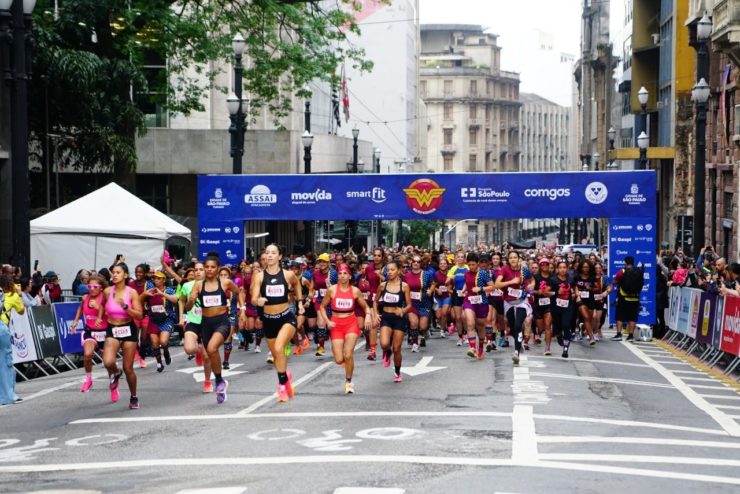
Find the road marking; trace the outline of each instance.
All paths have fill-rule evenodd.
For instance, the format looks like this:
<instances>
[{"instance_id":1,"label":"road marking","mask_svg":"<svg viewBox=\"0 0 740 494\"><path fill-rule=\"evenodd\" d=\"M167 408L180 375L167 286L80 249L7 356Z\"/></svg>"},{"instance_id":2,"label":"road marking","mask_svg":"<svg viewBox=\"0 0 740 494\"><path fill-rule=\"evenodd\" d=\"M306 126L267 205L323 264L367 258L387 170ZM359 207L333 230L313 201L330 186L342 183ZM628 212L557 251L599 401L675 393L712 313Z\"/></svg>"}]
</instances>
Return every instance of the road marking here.
<instances>
[{"instance_id":1,"label":"road marking","mask_svg":"<svg viewBox=\"0 0 740 494\"><path fill-rule=\"evenodd\" d=\"M567 362L577 361L615 365L634 367L649 368L650 366L646 364L614 361L606 360L568 357ZM557 359L557 358L533 355L528 356L529 359L542 359L551 362L566 362L565 360L561 360Z\"/></svg>"},{"instance_id":2,"label":"road marking","mask_svg":"<svg viewBox=\"0 0 740 494\"><path fill-rule=\"evenodd\" d=\"M189 367L185 369L178 369L176 372L191 374L194 379L196 383L203 383L205 380L205 375L202 367ZM236 375L249 373L246 371L237 371L236 369L246 364L236 363L235 364L231 364L230 369L222 369L222 377L231 377Z\"/></svg>"},{"instance_id":3,"label":"road marking","mask_svg":"<svg viewBox=\"0 0 740 494\"><path fill-rule=\"evenodd\" d=\"M706 396L700 395L674 374L663 366L644 354L643 352L632 345L622 343L626 348L646 363L650 365L690 401L691 403L714 419L727 433L735 437L740 437L740 425L733 420L729 418L727 414L718 409L704 399ZM740 399L740 397L732 397L735 399Z\"/></svg>"},{"instance_id":4,"label":"road marking","mask_svg":"<svg viewBox=\"0 0 740 494\"><path fill-rule=\"evenodd\" d=\"M212 488L214 487L204 488L186 489L178 491L176 494L242 494L247 492L247 487L237 486L236 487L232 487Z\"/></svg>"},{"instance_id":5,"label":"road marking","mask_svg":"<svg viewBox=\"0 0 740 494\"><path fill-rule=\"evenodd\" d=\"M431 367L427 365L432 362L433 356L427 356L422 358L415 366L402 368L401 372L406 374L410 376L416 376L425 374L433 372L439 370L445 369L448 367L431 366Z\"/></svg>"},{"instance_id":6,"label":"road marking","mask_svg":"<svg viewBox=\"0 0 740 494\"><path fill-rule=\"evenodd\" d=\"M538 454L535 424L533 413L533 407L530 405L515 405L513 409L512 418L513 429L512 430L512 461L519 463L536 460Z\"/></svg>"},{"instance_id":7,"label":"road marking","mask_svg":"<svg viewBox=\"0 0 740 494\"><path fill-rule=\"evenodd\" d=\"M719 381L713 378L705 377L681 377L682 380L687 381L691 381L712 382L719 383L722 381ZM692 386L691 384L688 385Z\"/></svg>"},{"instance_id":8,"label":"road marking","mask_svg":"<svg viewBox=\"0 0 740 494\"><path fill-rule=\"evenodd\" d=\"M671 372L675 374L684 374L697 375L706 376L706 374L702 372L694 370L672 370Z\"/></svg>"},{"instance_id":9,"label":"road marking","mask_svg":"<svg viewBox=\"0 0 740 494\"><path fill-rule=\"evenodd\" d=\"M727 395L714 395L702 394L700 395L702 398L721 399L740 400L740 396L734 395L735 396Z\"/></svg>"},{"instance_id":10,"label":"road marking","mask_svg":"<svg viewBox=\"0 0 740 494\"><path fill-rule=\"evenodd\" d=\"M736 394L734 390L723 383L719 382L716 382L717 385L713 386L696 384L689 383L689 386L693 389L707 389L719 391L729 391Z\"/></svg>"},{"instance_id":11,"label":"road marking","mask_svg":"<svg viewBox=\"0 0 740 494\"><path fill-rule=\"evenodd\" d=\"M718 408L734 410L740 410L740 406L722 405L714 405Z\"/></svg>"},{"instance_id":12,"label":"road marking","mask_svg":"<svg viewBox=\"0 0 740 494\"><path fill-rule=\"evenodd\" d=\"M607 462L625 462L638 464L643 463L662 463L692 465L723 466L734 467L740 466L740 460L711 458L660 456L634 455L586 454L556 453L541 454L542 461L573 461L580 462L584 461Z\"/></svg>"},{"instance_id":13,"label":"road marking","mask_svg":"<svg viewBox=\"0 0 740 494\"><path fill-rule=\"evenodd\" d=\"M548 387L541 381L534 381L530 380L530 375L529 364L527 356L521 354L520 359L520 366L513 366L513 381L511 386L515 405L524 404L536 405L548 403L550 400L547 395Z\"/></svg>"},{"instance_id":14,"label":"road marking","mask_svg":"<svg viewBox=\"0 0 740 494\"><path fill-rule=\"evenodd\" d=\"M619 384L626 384L664 388L674 388L669 384L619 379L613 378L604 378L593 376L582 376L563 374L533 372L532 375L539 377L550 377L562 379L581 380L586 381L601 382Z\"/></svg>"},{"instance_id":15,"label":"road marking","mask_svg":"<svg viewBox=\"0 0 740 494\"><path fill-rule=\"evenodd\" d=\"M593 436L537 436L538 443L560 444L577 443L599 443L622 444L640 444L670 446L690 446L714 448L740 449L740 443L732 443L716 441L685 440L681 439L654 438L646 437L615 437Z\"/></svg>"},{"instance_id":16,"label":"road marking","mask_svg":"<svg viewBox=\"0 0 740 494\"><path fill-rule=\"evenodd\" d=\"M404 494L406 490L398 488L380 488L358 487L341 487L334 490L334 494Z\"/></svg>"},{"instance_id":17,"label":"road marking","mask_svg":"<svg viewBox=\"0 0 740 494\"><path fill-rule=\"evenodd\" d=\"M237 416L245 416L266 405L271 403L275 403L277 396L277 392L276 392L258 401L246 408L236 413ZM329 367L336 364L333 360L324 363L312 371L293 382L294 388L297 388L304 383L309 381L324 371ZM355 353L359 348L364 347L364 341L357 344L354 349Z\"/></svg>"},{"instance_id":18,"label":"road marking","mask_svg":"<svg viewBox=\"0 0 740 494\"><path fill-rule=\"evenodd\" d=\"M678 359L674 361L663 360L653 359L654 362L663 365L672 365L689 366L689 364L685 362Z\"/></svg>"},{"instance_id":19,"label":"road marking","mask_svg":"<svg viewBox=\"0 0 740 494\"><path fill-rule=\"evenodd\" d=\"M626 420L606 419L601 419L585 417L564 416L541 414L535 414L534 419L557 421L579 422L614 425L628 427L640 427L679 431L700 433L713 435L726 436L729 434L724 430L714 429L706 429L694 427L682 426L678 426L669 424L645 422L639 422Z\"/></svg>"}]
</instances>

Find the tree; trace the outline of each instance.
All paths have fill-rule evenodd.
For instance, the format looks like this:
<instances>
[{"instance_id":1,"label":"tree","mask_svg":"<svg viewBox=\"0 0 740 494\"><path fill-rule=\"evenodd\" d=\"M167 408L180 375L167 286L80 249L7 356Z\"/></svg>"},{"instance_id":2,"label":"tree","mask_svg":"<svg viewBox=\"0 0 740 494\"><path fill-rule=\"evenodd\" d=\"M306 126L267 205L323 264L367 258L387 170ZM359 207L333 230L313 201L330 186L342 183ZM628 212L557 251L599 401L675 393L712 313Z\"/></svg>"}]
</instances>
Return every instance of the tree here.
<instances>
[{"instance_id":1,"label":"tree","mask_svg":"<svg viewBox=\"0 0 740 494\"><path fill-rule=\"evenodd\" d=\"M35 47L31 93L31 128L39 161L46 163L46 130L55 135L57 152L64 165L86 170L112 171L116 181L132 189L136 165L135 138L146 130L144 116L136 101L152 97L168 111L185 114L202 109L207 92L215 87L226 94L227 88L216 86L216 77L221 69L215 69L208 62L232 60L231 39L239 32L246 40L245 59L251 60L244 73L245 94L251 94L251 112L255 115L266 106L277 121L291 110L291 97L313 79L331 81L339 65L345 61L362 70L370 70L373 64L365 59L363 51L346 40L349 33L360 34L353 17L360 4L351 0L338 0L335 8L326 8L323 2L282 0L61 0L57 11L52 0L39 1L34 14ZM143 64L153 58L167 61L167 73L148 73Z\"/></svg>"},{"instance_id":2,"label":"tree","mask_svg":"<svg viewBox=\"0 0 740 494\"><path fill-rule=\"evenodd\" d=\"M431 245L431 237L441 229L440 220L412 220L403 222L404 229L408 228L408 230L404 232L404 243L407 245L412 245L424 248L429 248Z\"/></svg>"}]
</instances>

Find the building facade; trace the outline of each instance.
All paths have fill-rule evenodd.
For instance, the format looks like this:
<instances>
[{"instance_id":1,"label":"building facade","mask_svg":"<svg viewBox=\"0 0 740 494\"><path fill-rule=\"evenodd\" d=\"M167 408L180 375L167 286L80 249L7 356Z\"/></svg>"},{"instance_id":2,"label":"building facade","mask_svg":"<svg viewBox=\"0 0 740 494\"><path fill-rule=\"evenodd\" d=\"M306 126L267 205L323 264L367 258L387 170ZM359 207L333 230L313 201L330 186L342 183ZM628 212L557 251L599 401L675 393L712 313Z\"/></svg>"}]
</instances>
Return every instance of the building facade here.
<instances>
[{"instance_id":1,"label":"building facade","mask_svg":"<svg viewBox=\"0 0 740 494\"><path fill-rule=\"evenodd\" d=\"M519 74L500 70L501 47L497 45L497 35L486 33L480 25L447 24L421 25L420 95L426 106L428 135L425 167L436 172L511 172L520 170ZM479 241L487 242L513 240L517 235L517 220L496 222L488 221L459 223L443 241L473 245Z\"/></svg>"}]
</instances>

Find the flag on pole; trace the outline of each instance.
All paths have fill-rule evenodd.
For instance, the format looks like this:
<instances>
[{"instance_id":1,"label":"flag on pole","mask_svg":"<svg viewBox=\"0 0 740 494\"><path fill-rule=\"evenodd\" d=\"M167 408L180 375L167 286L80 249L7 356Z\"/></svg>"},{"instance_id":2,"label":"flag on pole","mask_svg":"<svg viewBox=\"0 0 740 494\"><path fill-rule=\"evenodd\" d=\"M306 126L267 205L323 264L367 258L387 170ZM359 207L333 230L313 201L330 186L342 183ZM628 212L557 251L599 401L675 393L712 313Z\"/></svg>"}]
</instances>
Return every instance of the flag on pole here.
<instances>
[{"instance_id":1,"label":"flag on pole","mask_svg":"<svg viewBox=\"0 0 740 494\"><path fill-rule=\"evenodd\" d=\"M720 121L722 123L723 137L723 141L725 146L728 144L730 132L730 125L729 110L726 97L727 87L731 70L731 64L727 64L723 70L722 81L722 87L720 97L719 111Z\"/></svg>"},{"instance_id":2,"label":"flag on pole","mask_svg":"<svg viewBox=\"0 0 740 494\"><path fill-rule=\"evenodd\" d=\"M336 80L332 87L331 101L332 105L332 114L337 128L341 128L340 102L338 93L337 89Z\"/></svg>"},{"instance_id":3,"label":"flag on pole","mask_svg":"<svg viewBox=\"0 0 740 494\"><path fill-rule=\"evenodd\" d=\"M346 75L345 72L345 68L343 65L341 75L342 101L342 102L345 119L346 122L349 122L350 116L350 106Z\"/></svg>"}]
</instances>

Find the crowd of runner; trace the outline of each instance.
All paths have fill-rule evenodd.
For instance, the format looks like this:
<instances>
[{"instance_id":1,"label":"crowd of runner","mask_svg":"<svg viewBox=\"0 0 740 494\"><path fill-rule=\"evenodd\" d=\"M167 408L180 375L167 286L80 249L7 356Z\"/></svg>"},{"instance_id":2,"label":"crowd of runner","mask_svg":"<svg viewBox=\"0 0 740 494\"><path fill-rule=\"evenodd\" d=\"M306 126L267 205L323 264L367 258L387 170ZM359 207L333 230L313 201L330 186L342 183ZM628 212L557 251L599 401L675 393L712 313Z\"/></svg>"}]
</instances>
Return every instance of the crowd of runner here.
<instances>
[{"instance_id":1,"label":"crowd of runner","mask_svg":"<svg viewBox=\"0 0 740 494\"><path fill-rule=\"evenodd\" d=\"M184 350L205 373L203 393L215 392L217 404L227 401L228 381L222 376L235 349L261 353L266 342L267 361L277 370L277 400L286 402L295 395L288 357L310 352L322 358L328 345L336 363L345 370L344 393L353 394L355 346L364 339L365 358L393 368L393 382L402 383L403 351L424 352L430 338L451 339L470 359L483 360L490 351L509 351L514 365L518 365L523 351L536 351L550 357L556 349L562 358L568 358L570 345L578 340L591 347L604 338L609 294L616 289L616 333L610 338L621 342L624 322L627 341L634 338L644 272L627 256L624 268L610 277L598 251L585 255L578 252L556 252L550 249L518 250L509 247L463 251L376 248L371 251L285 257L279 245L270 244L255 259L244 260L237 265L222 265L214 252L202 260L173 261L166 252L158 269L141 263L131 272L123 257L116 260L110 268L95 272L80 270L73 290L83 296L72 327L79 328L84 347L85 379L80 390L87 393L92 387L93 354L100 350L109 376L110 399L119 401L119 380L125 376L130 392L129 408L139 409L135 363L146 367L145 357L155 357L158 373L171 363L169 340L174 331L181 332ZM43 277L43 287L32 296L33 284L21 279L19 291L27 305L55 302L58 280L52 271ZM674 259L658 257L658 313L662 288L672 284L685 284L697 277L680 273L684 260L669 268ZM737 265L731 265L721 281L723 294L736 294ZM12 286L10 272L0 281ZM122 352L122 368L118 368L117 355Z\"/></svg>"}]
</instances>

